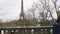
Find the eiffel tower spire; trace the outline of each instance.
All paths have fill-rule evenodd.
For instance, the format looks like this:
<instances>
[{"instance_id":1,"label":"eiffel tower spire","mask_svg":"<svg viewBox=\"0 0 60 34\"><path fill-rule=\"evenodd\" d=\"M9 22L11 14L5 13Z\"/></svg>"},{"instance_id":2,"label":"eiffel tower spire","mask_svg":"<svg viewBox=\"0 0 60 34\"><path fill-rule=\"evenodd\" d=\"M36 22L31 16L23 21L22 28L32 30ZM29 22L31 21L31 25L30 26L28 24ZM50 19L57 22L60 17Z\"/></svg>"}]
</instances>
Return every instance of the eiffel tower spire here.
<instances>
[{"instance_id":1,"label":"eiffel tower spire","mask_svg":"<svg viewBox=\"0 0 60 34\"><path fill-rule=\"evenodd\" d=\"M20 19L24 19L24 15L23 6L23 0L21 0L21 8Z\"/></svg>"}]
</instances>

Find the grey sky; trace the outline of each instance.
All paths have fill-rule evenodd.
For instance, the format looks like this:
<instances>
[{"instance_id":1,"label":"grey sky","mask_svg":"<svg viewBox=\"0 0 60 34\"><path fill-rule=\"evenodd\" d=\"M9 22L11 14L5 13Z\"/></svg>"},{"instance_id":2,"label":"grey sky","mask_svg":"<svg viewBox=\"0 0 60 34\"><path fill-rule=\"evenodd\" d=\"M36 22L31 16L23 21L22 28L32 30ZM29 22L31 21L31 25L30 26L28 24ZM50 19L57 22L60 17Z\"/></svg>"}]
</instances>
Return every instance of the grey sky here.
<instances>
[{"instance_id":1,"label":"grey sky","mask_svg":"<svg viewBox=\"0 0 60 34\"><path fill-rule=\"evenodd\" d=\"M20 10L21 4L21 0L0 0L0 22L1 20L5 21L10 20L14 20L19 18ZM32 3L33 3L33 0L24 0L24 11L31 7Z\"/></svg>"},{"instance_id":2,"label":"grey sky","mask_svg":"<svg viewBox=\"0 0 60 34\"><path fill-rule=\"evenodd\" d=\"M0 21L5 21L14 20L19 18L20 10L21 4L21 0L0 0ZM27 11L28 8L31 8L32 4L33 4L34 0L24 0L24 11ZM60 5L60 0L58 0L57 5ZM36 1L35 0L35 2L36 2Z\"/></svg>"}]
</instances>

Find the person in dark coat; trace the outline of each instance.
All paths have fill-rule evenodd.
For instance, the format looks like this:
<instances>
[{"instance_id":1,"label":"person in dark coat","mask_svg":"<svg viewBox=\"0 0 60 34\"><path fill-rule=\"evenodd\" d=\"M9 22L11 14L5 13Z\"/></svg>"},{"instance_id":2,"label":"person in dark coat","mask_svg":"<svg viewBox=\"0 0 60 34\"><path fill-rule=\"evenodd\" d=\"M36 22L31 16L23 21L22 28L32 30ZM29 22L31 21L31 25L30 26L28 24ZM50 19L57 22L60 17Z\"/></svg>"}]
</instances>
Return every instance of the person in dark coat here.
<instances>
[{"instance_id":1,"label":"person in dark coat","mask_svg":"<svg viewBox=\"0 0 60 34\"><path fill-rule=\"evenodd\" d=\"M53 34L60 34L60 15L59 15L56 22L53 26Z\"/></svg>"}]
</instances>

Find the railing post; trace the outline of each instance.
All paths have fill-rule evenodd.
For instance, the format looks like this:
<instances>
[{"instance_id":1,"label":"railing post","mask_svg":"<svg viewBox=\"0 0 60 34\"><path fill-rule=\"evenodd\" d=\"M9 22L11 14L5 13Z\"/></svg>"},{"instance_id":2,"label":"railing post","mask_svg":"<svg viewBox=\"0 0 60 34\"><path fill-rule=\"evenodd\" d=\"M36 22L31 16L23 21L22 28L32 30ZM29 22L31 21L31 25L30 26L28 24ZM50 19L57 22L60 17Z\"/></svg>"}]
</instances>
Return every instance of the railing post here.
<instances>
[{"instance_id":1,"label":"railing post","mask_svg":"<svg viewBox=\"0 0 60 34\"><path fill-rule=\"evenodd\" d=\"M41 34L40 29L41 28L35 28L34 31L35 33L33 34Z\"/></svg>"},{"instance_id":2,"label":"railing post","mask_svg":"<svg viewBox=\"0 0 60 34\"><path fill-rule=\"evenodd\" d=\"M9 28L8 33L9 34L11 34L11 30Z\"/></svg>"},{"instance_id":3,"label":"railing post","mask_svg":"<svg viewBox=\"0 0 60 34\"><path fill-rule=\"evenodd\" d=\"M14 30L14 34L18 34L18 30Z\"/></svg>"},{"instance_id":4,"label":"railing post","mask_svg":"<svg viewBox=\"0 0 60 34\"><path fill-rule=\"evenodd\" d=\"M28 33L29 34L31 34L31 29L27 29Z\"/></svg>"},{"instance_id":5,"label":"railing post","mask_svg":"<svg viewBox=\"0 0 60 34\"><path fill-rule=\"evenodd\" d=\"M24 34L25 34L25 28L24 30Z\"/></svg>"},{"instance_id":6,"label":"railing post","mask_svg":"<svg viewBox=\"0 0 60 34\"><path fill-rule=\"evenodd\" d=\"M47 29L48 34L50 34L50 29Z\"/></svg>"},{"instance_id":7,"label":"railing post","mask_svg":"<svg viewBox=\"0 0 60 34\"><path fill-rule=\"evenodd\" d=\"M38 34L41 34L41 29L39 27L38 31Z\"/></svg>"},{"instance_id":8,"label":"railing post","mask_svg":"<svg viewBox=\"0 0 60 34\"><path fill-rule=\"evenodd\" d=\"M4 34L5 34L5 30L4 29Z\"/></svg>"},{"instance_id":9,"label":"railing post","mask_svg":"<svg viewBox=\"0 0 60 34\"><path fill-rule=\"evenodd\" d=\"M18 29L18 34L20 34L20 29Z\"/></svg>"},{"instance_id":10,"label":"railing post","mask_svg":"<svg viewBox=\"0 0 60 34\"><path fill-rule=\"evenodd\" d=\"M43 34L45 34L45 28L43 28Z\"/></svg>"},{"instance_id":11,"label":"railing post","mask_svg":"<svg viewBox=\"0 0 60 34\"><path fill-rule=\"evenodd\" d=\"M18 29L18 34L21 34L22 32L22 28Z\"/></svg>"},{"instance_id":12,"label":"railing post","mask_svg":"<svg viewBox=\"0 0 60 34\"><path fill-rule=\"evenodd\" d=\"M34 30L34 34L35 34L35 28L32 30Z\"/></svg>"},{"instance_id":13,"label":"railing post","mask_svg":"<svg viewBox=\"0 0 60 34\"><path fill-rule=\"evenodd\" d=\"M35 27L34 30L34 34L36 34L37 29Z\"/></svg>"}]
</instances>

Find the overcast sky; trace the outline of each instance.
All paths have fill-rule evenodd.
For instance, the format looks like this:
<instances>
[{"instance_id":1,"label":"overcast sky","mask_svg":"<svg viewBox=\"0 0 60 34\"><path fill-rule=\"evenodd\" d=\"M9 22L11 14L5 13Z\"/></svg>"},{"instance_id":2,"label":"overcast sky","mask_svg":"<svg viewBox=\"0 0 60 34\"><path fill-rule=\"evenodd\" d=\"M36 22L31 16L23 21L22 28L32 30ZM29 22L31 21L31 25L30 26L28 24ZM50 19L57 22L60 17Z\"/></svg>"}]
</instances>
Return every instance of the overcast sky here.
<instances>
[{"instance_id":1,"label":"overcast sky","mask_svg":"<svg viewBox=\"0 0 60 34\"><path fill-rule=\"evenodd\" d=\"M20 9L21 5L21 0L0 0L0 21L5 21L14 20L19 18L20 11L21 7ZM30 8L31 8L32 5L35 0L24 0L24 11L25 11ZM60 5L60 0L56 3L59 5Z\"/></svg>"},{"instance_id":2,"label":"overcast sky","mask_svg":"<svg viewBox=\"0 0 60 34\"><path fill-rule=\"evenodd\" d=\"M21 7L20 9L21 5L21 0L0 0L0 21L4 21L17 19L19 18L20 11ZM24 0L24 9L25 11L32 6L32 4L34 0Z\"/></svg>"}]
</instances>

